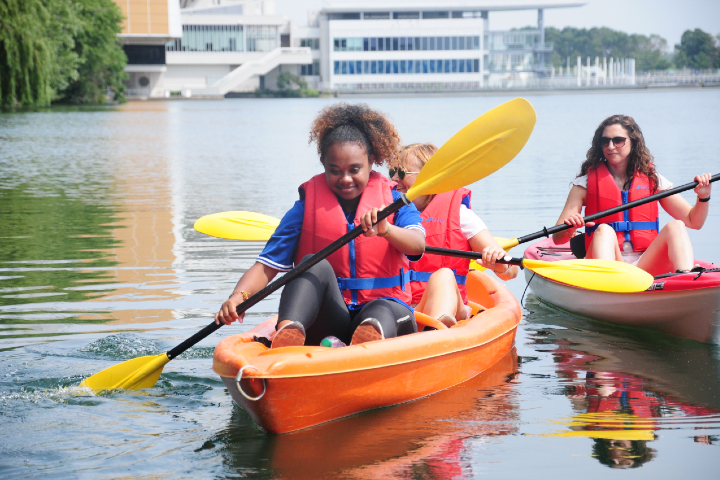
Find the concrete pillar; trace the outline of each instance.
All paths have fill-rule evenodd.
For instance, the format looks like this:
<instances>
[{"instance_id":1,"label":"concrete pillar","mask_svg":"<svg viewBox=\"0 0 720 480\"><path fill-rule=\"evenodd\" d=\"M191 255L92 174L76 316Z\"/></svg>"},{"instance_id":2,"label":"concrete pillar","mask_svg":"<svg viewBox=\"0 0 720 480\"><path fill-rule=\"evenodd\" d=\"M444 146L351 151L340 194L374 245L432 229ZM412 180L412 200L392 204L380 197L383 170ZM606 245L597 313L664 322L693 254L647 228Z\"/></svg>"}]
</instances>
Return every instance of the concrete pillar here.
<instances>
[{"instance_id":1,"label":"concrete pillar","mask_svg":"<svg viewBox=\"0 0 720 480\"><path fill-rule=\"evenodd\" d=\"M590 60L590 56L587 56L586 59L586 86L590 86L590 75L591 67Z\"/></svg>"},{"instance_id":2,"label":"concrete pillar","mask_svg":"<svg viewBox=\"0 0 720 480\"><path fill-rule=\"evenodd\" d=\"M599 84L599 73L600 75L599 68L599 58L597 55L595 58L595 86L598 86Z\"/></svg>"},{"instance_id":3,"label":"concrete pillar","mask_svg":"<svg viewBox=\"0 0 720 480\"><path fill-rule=\"evenodd\" d=\"M614 73L613 69L614 69L613 57L610 57L608 70L609 74L609 82L611 86L613 83Z\"/></svg>"},{"instance_id":4,"label":"concrete pillar","mask_svg":"<svg viewBox=\"0 0 720 480\"><path fill-rule=\"evenodd\" d=\"M607 85L607 57L603 57L603 85Z\"/></svg>"},{"instance_id":5,"label":"concrete pillar","mask_svg":"<svg viewBox=\"0 0 720 480\"><path fill-rule=\"evenodd\" d=\"M329 20L327 14L322 14L319 19L320 39L320 90L331 90L331 81L332 59L330 55L332 47L329 32Z\"/></svg>"},{"instance_id":6,"label":"concrete pillar","mask_svg":"<svg viewBox=\"0 0 720 480\"><path fill-rule=\"evenodd\" d=\"M577 58L577 85L578 87L582 86L582 82L581 78L582 74L581 57L579 55Z\"/></svg>"},{"instance_id":7,"label":"concrete pillar","mask_svg":"<svg viewBox=\"0 0 720 480\"><path fill-rule=\"evenodd\" d=\"M539 47L544 48L545 41L544 22L544 9L538 9L538 19L539 41ZM545 54L546 53L542 52L539 54L540 58L540 66L543 67L545 66Z\"/></svg>"},{"instance_id":8,"label":"concrete pillar","mask_svg":"<svg viewBox=\"0 0 720 480\"><path fill-rule=\"evenodd\" d=\"M630 70L631 84L634 85L636 84L636 80L635 63L635 59L630 59Z\"/></svg>"}]
</instances>

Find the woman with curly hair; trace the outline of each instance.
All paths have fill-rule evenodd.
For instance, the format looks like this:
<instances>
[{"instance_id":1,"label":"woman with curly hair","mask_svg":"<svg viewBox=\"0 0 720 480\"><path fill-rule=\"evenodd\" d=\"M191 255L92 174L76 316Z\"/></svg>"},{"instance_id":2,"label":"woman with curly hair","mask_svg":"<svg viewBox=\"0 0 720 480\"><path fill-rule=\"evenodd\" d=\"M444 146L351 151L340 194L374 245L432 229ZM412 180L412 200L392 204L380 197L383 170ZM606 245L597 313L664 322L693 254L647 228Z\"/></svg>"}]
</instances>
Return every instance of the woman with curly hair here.
<instances>
[{"instance_id":1,"label":"woman with curly hair","mask_svg":"<svg viewBox=\"0 0 720 480\"><path fill-rule=\"evenodd\" d=\"M309 142L315 142L325 172L302 184L299 189L300 198L286 214L254 265L241 277L234 290L216 315L216 322L230 323L243 318L236 313L237 306L269 283L278 272L290 270L307 256L317 252L358 225L362 225L364 233L286 285L281 295L276 330L271 348L300 345L319 345L323 338L334 335L344 342L359 343L413 333L416 327L410 304L409 261L422 257L425 234L418 211L412 204L402 207L398 212L374 225L378 211L401 197L388 179L372 170L373 165L382 165L396 156L400 139L393 125L380 113L366 106L340 103L324 108L313 123Z\"/></svg>"},{"instance_id":2,"label":"woman with curly hair","mask_svg":"<svg viewBox=\"0 0 720 480\"><path fill-rule=\"evenodd\" d=\"M426 232L426 245L468 251L482 252L481 265L493 271L504 281L517 277L519 267L495 263L507 255L494 238L484 223L470 208L471 191L462 188L436 195L422 195L412 201L420 212ZM465 286L470 260L446 256L426 255L420 261L410 263L411 268L413 305L417 304L416 309L450 326L469 317L468 299ZM413 186L420 171L438 149L433 143L419 143L403 147L396 160L392 162L389 172L390 178L397 183L397 191L404 194Z\"/></svg>"},{"instance_id":3,"label":"woman with curly hair","mask_svg":"<svg viewBox=\"0 0 720 480\"><path fill-rule=\"evenodd\" d=\"M552 235L556 244L565 243L573 237L577 228L586 226L585 239L586 258L615 260L633 264L653 275L677 271L686 272L693 268L694 254L686 228L701 229L707 217L711 190L710 173L695 176L697 200L693 207L678 194L603 218L597 222L584 223L582 209L589 215L672 188L672 183L656 172L652 156L646 146L641 130L631 116L615 115L604 120L596 130L586 159L571 189L557 225L564 223L574 227ZM658 203L674 220L659 230Z\"/></svg>"}]
</instances>

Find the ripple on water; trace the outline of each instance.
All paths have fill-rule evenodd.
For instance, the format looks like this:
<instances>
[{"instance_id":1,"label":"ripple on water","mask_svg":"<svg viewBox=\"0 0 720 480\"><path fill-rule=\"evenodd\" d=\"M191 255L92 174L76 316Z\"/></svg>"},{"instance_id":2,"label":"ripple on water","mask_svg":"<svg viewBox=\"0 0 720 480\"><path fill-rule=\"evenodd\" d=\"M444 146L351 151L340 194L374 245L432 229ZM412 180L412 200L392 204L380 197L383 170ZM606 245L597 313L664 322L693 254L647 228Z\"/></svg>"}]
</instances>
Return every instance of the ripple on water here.
<instances>
[{"instance_id":1,"label":"ripple on water","mask_svg":"<svg viewBox=\"0 0 720 480\"><path fill-rule=\"evenodd\" d=\"M91 343L80 349L80 354L92 357L99 357L124 360L130 358L151 355L157 355L162 349L155 341L130 334L117 334L101 338Z\"/></svg>"}]
</instances>

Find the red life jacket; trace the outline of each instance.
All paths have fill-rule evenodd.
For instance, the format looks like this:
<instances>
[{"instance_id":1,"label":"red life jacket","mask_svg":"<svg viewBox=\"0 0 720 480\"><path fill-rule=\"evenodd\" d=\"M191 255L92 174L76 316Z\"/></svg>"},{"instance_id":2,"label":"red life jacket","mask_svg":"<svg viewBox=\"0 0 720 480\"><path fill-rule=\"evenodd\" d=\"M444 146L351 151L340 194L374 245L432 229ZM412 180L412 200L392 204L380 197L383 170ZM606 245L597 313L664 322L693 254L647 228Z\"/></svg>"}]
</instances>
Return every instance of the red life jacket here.
<instances>
[{"instance_id":1,"label":"red life jacket","mask_svg":"<svg viewBox=\"0 0 720 480\"><path fill-rule=\"evenodd\" d=\"M623 241L632 241L634 251L645 251L653 240L657 237L659 229L658 202L655 201L596 220L596 227L586 227L586 248L587 250L598 223L608 223L617 233L619 246L622 252ZM585 211L585 216L592 214L652 195L650 182L646 175L635 172L628 191L621 191L618 187L605 164L601 163L597 168L588 172L587 193Z\"/></svg>"},{"instance_id":2,"label":"red life jacket","mask_svg":"<svg viewBox=\"0 0 720 480\"><path fill-rule=\"evenodd\" d=\"M468 189L461 188L456 190L436 195L422 213L422 224L426 231L426 245L429 246L461 250L466 251L472 251L469 243L463 234L460 227L460 208L463 198L470 197L471 193ZM431 274L441 268L449 268L455 271L456 279L464 303L467 304L466 283L470 260L446 256L424 254L419 261L410 263L412 292L412 303L419 303L425 290L427 282Z\"/></svg>"},{"instance_id":3,"label":"red life jacket","mask_svg":"<svg viewBox=\"0 0 720 480\"><path fill-rule=\"evenodd\" d=\"M406 256L381 237L366 237L361 235L329 256L328 259L338 279L338 284L342 291L346 304L364 304L381 297L393 297L410 304L411 296L409 284L410 279L409 262ZM305 206L303 224L295 258L296 266L305 255L316 253L361 223L358 217L371 209L383 205L390 205L393 201L391 188L395 184L374 170L370 175L368 183L361 195L354 222L349 224L337 198L328 186L324 174L318 174L299 187L305 194ZM393 224L393 216L387 218Z\"/></svg>"}]
</instances>

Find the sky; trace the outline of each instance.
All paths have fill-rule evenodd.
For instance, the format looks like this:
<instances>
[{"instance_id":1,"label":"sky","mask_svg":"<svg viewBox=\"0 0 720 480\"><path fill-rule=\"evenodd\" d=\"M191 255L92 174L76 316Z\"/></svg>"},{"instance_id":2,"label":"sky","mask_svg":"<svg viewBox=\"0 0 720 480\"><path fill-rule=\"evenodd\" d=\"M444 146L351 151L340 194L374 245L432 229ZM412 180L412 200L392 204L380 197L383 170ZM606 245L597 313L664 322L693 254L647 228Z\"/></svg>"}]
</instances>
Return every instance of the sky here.
<instances>
[{"instance_id":1,"label":"sky","mask_svg":"<svg viewBox=\"0 0 720 480\"><path fill-rule=\"evenodd\" d=\"M587 4L582 7L545 10L545 25L561 29L567 26L579 28L606 27L631 34L635 33L647 35L657 34L666 39L670 47L679 44L683 31L699 28L715 36L720 34L720 0L587 0ZM307 23L307 10L320 10L324 4L345 3L325 0L275 0L277 13L290 17L294 24L304 27ZM537 24L537 10L509 12L489 12L490 29L495 30L506 30L511 28ZM393 0L393 3L405 3L412 4L413 0ZM444 0L438 0L438 4L442 4Z\"/></svg>"}]
</instances>

